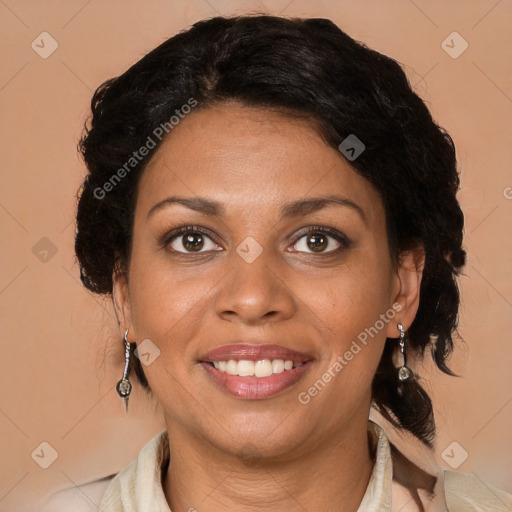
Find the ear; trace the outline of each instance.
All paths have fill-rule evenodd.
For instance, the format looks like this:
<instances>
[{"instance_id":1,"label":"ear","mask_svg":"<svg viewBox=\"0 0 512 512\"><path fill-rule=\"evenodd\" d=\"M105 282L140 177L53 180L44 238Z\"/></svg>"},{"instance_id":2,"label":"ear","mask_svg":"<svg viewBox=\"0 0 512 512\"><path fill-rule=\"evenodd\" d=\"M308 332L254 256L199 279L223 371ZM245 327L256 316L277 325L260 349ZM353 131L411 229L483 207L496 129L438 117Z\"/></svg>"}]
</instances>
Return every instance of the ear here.
<instances>
[{"instance_id":1,"label":"ear","mask_svg":"<svg viewBox=\"0 0 512 512\"><path fill-rule=\"evenodd\" d=\"M420 288L425 261L425 252L423 246L419 245L412 249L404 251L400 254L399 261L399 265L396 271L396 278L398 282L398 292L394 298L393 303L393 307L397 313L395 317L395 322L388 323L387 328L387 337L393 338L397 338L400 334L396 324L401 323L407 332L415 317L419 306L420 294Z\"/></svg>"},{"instance_id":2,"label":"ear","mask_svg":"<svg viewBox=\"0 0 512 512\"><path fill-rule=\"evenodd\" d=\"M126 271L122 269L121 265L116 261L112 277L113 287L112 298L117 319L123 336L126 330L133 333L132 317L131 312L131 305L128 282L128 276Z\"/></svg>"}]
</instances>

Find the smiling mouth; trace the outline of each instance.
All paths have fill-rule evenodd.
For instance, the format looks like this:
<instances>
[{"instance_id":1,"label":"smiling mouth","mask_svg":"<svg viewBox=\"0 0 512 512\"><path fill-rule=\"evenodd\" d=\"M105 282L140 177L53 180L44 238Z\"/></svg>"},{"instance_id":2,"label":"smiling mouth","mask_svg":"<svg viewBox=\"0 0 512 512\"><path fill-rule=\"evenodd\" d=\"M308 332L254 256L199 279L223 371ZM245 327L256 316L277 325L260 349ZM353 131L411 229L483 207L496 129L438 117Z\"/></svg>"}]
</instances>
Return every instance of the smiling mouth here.
<instances>
[{"instance_id":1,"label":"smiling mouth","mask_svg":"<svg viewBox=\"0 0 512 512\"><path fill-rule=\"evenodd\" d=\"M233 376L263 378L289 371L302 366L305 362L294 362L293 360L277 359L263 359L255 361L242 359L240 360L231 359L226 361L205 361L210 365L221 372Z\"/></svg>"},{"instance_id":2,"label":"smiling mouth","mask_svg":"<svg viewBox=\"0 0 512 512\"><path fill-rule=\"evenodd\" d=\"M272 397L292 388L313 366L314 360L314 355L297 351L280 345L267 343L248 343L244 341L218 347L201 356L197 361L204 370L210 381L216 384L220 390L238 398L247 399L263 399Z\"/></svg>"},{"instance_id":3,"label":"smiling mouth","mask_svg":"<svg viewBox=\"0 0 512 512\"><path fill-rule=\"evenodd\" d=\"M267 359L255 361L246 360L210 361L204 361L200 362L206 373L219 388L230 395L240 399L252 400L267 399L273 397L291 389L312 367L315 360L311 359L303 362L294 362L290 360Z\"/></svg>"}]
</instances>

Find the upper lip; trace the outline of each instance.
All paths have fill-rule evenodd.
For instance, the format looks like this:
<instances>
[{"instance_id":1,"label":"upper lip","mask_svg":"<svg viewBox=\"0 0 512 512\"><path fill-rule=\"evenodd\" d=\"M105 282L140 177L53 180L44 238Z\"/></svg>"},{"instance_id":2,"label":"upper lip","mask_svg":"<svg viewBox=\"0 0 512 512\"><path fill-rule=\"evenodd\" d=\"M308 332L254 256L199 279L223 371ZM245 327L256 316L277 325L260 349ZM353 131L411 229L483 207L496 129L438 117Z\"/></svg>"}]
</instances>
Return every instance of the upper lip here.
<instances>
[{"instance_id":1,"label":"upper lip","mask_svg":"<svg viewBox=\"0 0 512 512\"><path fill-rule=\"evenodd\" d=\"M210 351L201 357L201 361L206 362L237 360L245 360L256 361L264 359L277 359L290 360L296 363L306 362L312 359L311 355L303 352L299 352L277 344L250 342L252 343L242 342L238 342L218 347Z\"/></svg>"}]
</instances>

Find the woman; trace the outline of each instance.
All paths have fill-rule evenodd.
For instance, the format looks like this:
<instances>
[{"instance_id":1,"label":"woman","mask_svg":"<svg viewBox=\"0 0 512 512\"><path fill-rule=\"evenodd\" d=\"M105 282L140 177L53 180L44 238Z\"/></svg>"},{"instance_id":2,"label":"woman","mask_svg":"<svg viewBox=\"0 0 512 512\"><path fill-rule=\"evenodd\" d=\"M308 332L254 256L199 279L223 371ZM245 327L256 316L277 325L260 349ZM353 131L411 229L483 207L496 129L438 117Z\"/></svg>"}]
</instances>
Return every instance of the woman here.
<instances>
[{"instance_id":1,"label":"woman","mask_svg":"<svg viewBox=\"0 0 512 512\"><path fill-rule=\"evenodd\" d=\"M512 507L512 497L468 475L448 471L432 474L399 453L380 426L368 418L372 406L397 427L414 435L430 450L436 435L431 403L413 367L427 350L442 371L452 374L444 362L451 351L459 300L455 277L466 261L462 243L463 216L456 198L459 181L452 138L435 123L396 62L352 40L329 20L250 16L206 19L163 43L119 77L105 82L92 99L92 120L80 144L89 173L83 185L77 215L76 250L85 287L99 294L112 294L126 350L124 373L116 389L128 407L132 374L163 406L166 426L108 486L99 509L104 512L306 510L336 511L505 510Z\"/></svg>"}]
</instances>

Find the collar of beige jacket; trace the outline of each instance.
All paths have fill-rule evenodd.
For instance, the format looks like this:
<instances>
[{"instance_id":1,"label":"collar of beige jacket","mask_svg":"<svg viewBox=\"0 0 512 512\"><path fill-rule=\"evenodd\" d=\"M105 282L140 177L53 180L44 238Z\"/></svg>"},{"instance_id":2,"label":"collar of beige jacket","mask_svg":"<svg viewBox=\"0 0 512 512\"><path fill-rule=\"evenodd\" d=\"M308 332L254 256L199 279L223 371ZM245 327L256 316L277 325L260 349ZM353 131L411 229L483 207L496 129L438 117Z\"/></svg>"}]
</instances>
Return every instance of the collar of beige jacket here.
<instances>
[{"instance_id":1,"label":"collar of beige jacket","mask_svg":"<svg viewBox=\"0 0 512 512\"><path fill-rule=\"evenodd\" d=\"M413 435L406 432L401 432L389 425L378 414L372 413L370 417L370 421L386 426L385 434L388 439L390 448L393 468L393 477L392 496L393 510L401 510L405 512L411 510L417 510L427 512L438 512L447 510L444 482L444 469L438 465L435 452L419 441ZM416 504L416 509L412 506Z\"/></svg>"}]
</instances>

